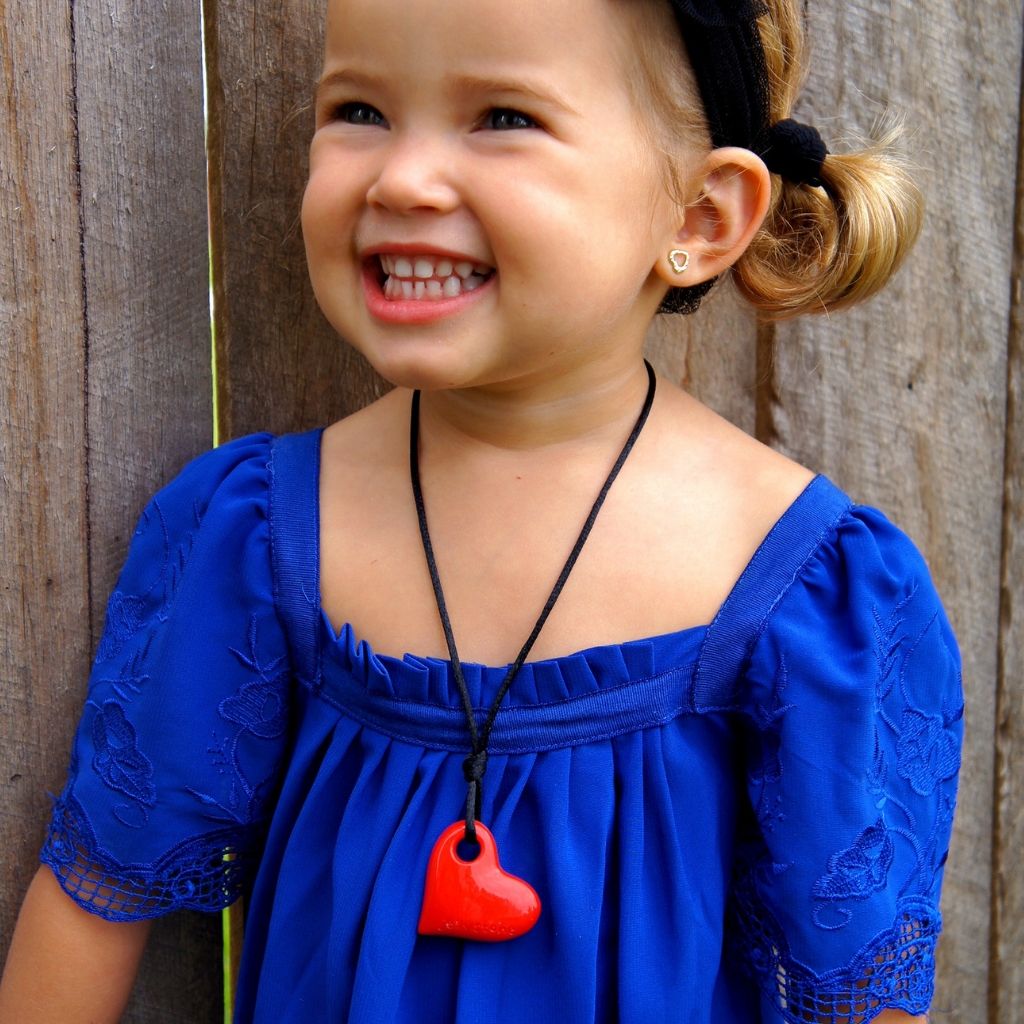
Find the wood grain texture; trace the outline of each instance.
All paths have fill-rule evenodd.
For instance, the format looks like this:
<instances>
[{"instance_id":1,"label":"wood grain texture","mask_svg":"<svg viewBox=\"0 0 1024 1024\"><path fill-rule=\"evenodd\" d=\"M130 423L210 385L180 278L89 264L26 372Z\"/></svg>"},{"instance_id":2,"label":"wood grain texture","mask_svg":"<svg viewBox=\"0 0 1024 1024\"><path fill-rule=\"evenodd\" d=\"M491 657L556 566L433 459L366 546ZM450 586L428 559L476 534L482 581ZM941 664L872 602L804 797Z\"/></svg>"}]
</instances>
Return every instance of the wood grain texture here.
<instances>
[{"instance_id":1,"label":"wood grain texture","mask_svg":"<svg viewBox=\"0 0 1024 1024\"><path fill-rule=\"evenodd\" d=\"M82 263L88 336L87 388L83 394L87 421L91 643L70 686L76 713L83 697L88 656L98 642L106 605L139 515L147 500L192 457L210 447L212 437L205 147L203 135L202 54L198 5L191 0L172 0L160 5L141 5L122 0L79 0L72 6L82 201ZM219 929L217 919L180 914L157 924L125 1020L134 1024L220 1020Z\"/></svg>"},{"instance_id":2,"label":"wood grain texture","mask_svg":"<svg viewBox=\"0 0 1024 1024\"><path fill-rule=\"evenodd\" d=\"M89 617L84 396L85 356L74 135L74 83L71 27L66 2L0 5L0 104L4 106L0 140L0 345L4 356L0 400L0 542L5 562L0 600L3 641L0 645L0 957L5 957L17 910L36 865L49 808L46 790L59 791L63 780L81 678L91 640Z\"/></svg>"},{"instance_id":3,"label":"wood grain texture","mask_svg":"<svg viewBox=\"0 0 1024 1024\"><path fill-rule=\"evenodd\" d=\"M867 133L884 100L908 114L915 131L909 147L920 162L929 211L922 239L888 291L864 306L828 321L806 319L776 328L770 401L764 404L764 439L833 479L859 501L878 506L908 533L925 555L961 645L967 703L967 732L955 832L943 893L944 934L939 947L939 978L932 1019L976 1023L987 1000L993 741L1003 476L1007 338L1013 207L1011 140L1016 139L1021 38L1019 5L993 0L982 7L949 0L928 4L866 1L858 4L811 5L812 74L797 116L818 126L833 149L844 148L847 128Z\"/></svg>"},{"instance_id":4,"label":"wood grain texture","mask_svg":"<svg viewBox=\"0 0 1024 1024\"><path fill-rule=\"evenodd\" d=\"M297 430L331 422L382 393L384 385L355 353L340 340L318 311L308 279L299 223L301 197L307 170L306 152L313 127L312 96L322 63L323 4L317 0L289 0L275 5L215 0L206 6L211 104L210 126L211 188L213 192L220 428L224 439L256 430Z\"/></svg>"},{"instance_id":5,"label":"wood grain texture","mask_svg":"<svg viewBox=\"0 0 1024 1024\"><path fill-rule=\"evenodd\" d=\"M107 592L124 555L125 530L133 526L146 500L191 457L210 446L212 435L205 144L203 134L202 57L198 4L193 0L171 0L156 7L123 0L94 0L74 4L83 207L83 246L89 333L90 498L94 522L118 523L94 536L93 610L100 622Z\"/></svg>"},{"instance_id":6,"label":"wood grain texture","mask_svg":"<svg viewBox=\"0 0 1024 1024\"><path fill-rule=\"evenodd\" d=\"M1024 881L1021 877L1020 860L1024 844L1024 607L1024 134L1019 128L1015 230L1011 291L1012 298L1007 365L1007 413L1004 470L1002 552L995 742L995 798L993 835L992 932L989 1009L989 1022L1020 1021L1024 1015ZM1019 125L1024 125L1024 93L1022 89Z\"/></svg>"}]
</instances>

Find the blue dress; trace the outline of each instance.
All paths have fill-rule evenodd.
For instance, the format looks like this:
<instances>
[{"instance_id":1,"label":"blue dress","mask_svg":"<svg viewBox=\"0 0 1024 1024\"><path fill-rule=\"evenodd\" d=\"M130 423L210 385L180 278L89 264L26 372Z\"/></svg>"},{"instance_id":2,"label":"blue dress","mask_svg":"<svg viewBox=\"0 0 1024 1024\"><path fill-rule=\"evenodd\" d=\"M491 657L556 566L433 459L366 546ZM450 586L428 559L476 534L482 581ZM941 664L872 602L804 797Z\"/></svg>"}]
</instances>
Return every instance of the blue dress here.
<instances>
[{"instance_id":1,"label":"blue dress","mask_svg":"<svg viewBox=\"0 0 1024 1024\"><path fill-rule=\"evenodd\" d=\"M77 903L111 920L143 919L181 908L216 910L245 894L247 911L236 1021L264 1024L508 1024L678 1021L693 1024L870 1020L886 1005L922 1014L931 999L941 883L953 819L963 726L959 649L923 558L908 537L875 508L856 504L819 474L772 528L711 624L526 664L508 693L492 733L481 819L495 833L504 869L531 882L544 906L535 928L511 942L483 943L416 934L428 855L438 835L463 812L467 737L460 699L446 660L378 655L346 625L337 635L319 606L317 489L321 429L289 435L251 434L202 454L153 497L141 516L107 610L65 788L56 803L42 857ZM468 664L465 677L476 708L488 707L506 668Z\"/></svg>"}]
</instances>

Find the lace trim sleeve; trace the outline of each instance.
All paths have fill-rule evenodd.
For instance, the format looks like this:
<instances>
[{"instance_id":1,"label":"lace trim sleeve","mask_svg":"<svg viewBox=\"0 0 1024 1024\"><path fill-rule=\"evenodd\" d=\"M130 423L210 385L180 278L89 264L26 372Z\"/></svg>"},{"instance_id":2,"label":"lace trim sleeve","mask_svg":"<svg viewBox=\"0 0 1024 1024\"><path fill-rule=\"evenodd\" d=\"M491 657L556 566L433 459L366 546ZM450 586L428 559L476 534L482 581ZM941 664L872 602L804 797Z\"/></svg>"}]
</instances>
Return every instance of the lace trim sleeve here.
<instances>
[{"instance_id":1,"label":"lace trim sleeve","mask_svg":"<svg viewBox=\"0 0 1024 1024\"><path fill-rule=\"evenodd\" d=\"M912 896L898 902L895 923L872 938L842 967L819 973L802 963L791 952L783 929L760 901L750 872L737 878L732 903L731 952L771 1006L787 1024L866 1024L887 1008L899 1009L913 1015L927 1013L933 996L936 943L942 926L939 910L930 899Z\"/></svg>"},{"instance_id":2,"label":"lace trim sleeve","mask_svg":"<svg viewBox=\"0 0 1024 1024\"><path fill-rule=\"evenodd\" d=\"M226 828L186 839L150 864L123 864L101 846L82 808L73 797L66 796L56 801L40 860L51 868L65 892L86 910L112 921L133 921L159 916L179 909L217 911L237 900L257 858L254 842L241 846L238 832Z\"/></svg>"}]
</instances>

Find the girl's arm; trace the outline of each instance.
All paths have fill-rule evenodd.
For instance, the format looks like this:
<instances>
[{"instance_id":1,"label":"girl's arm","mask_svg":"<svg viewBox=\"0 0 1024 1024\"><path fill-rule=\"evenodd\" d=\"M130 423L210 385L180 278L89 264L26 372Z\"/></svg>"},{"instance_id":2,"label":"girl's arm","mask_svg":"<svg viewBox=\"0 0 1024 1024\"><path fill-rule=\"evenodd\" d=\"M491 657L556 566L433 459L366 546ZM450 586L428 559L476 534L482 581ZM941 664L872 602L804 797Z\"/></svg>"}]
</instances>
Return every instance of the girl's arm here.
<instances>
[{"instance_id":1,"label":"girl's arm","mask_svg":"<svg viewBox=\"0 0 1024 1024\"><path fill-rule=\"evenodd\" d=\"M30 886L18 918L0 988L0 1020L14 1024L116 1024L125 1008L149 932L150 921L110 922L83 910L65 894L49 869L39 868Z\"/></svg>"}]
</instances>

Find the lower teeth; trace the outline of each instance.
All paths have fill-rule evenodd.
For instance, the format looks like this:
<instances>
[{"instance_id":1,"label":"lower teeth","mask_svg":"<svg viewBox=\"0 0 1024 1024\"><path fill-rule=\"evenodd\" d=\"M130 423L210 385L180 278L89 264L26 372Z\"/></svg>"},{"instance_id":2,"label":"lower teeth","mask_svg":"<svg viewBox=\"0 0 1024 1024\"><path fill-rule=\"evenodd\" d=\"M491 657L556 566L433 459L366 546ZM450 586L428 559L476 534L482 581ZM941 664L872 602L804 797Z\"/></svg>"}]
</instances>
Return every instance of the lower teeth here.
<instances>
[{"instance_id":1,"label":"lower teeth","mask_svg":"<svg viewBox=\"0 0 1024 1024\"><path fill-rule=\"evenodd\" d=\"M383 287L385 297L394 300L409 300L436 301L456 297L465 291L473 291L488 278L475 273L464 279L455 276L447 278L443 282L436 279L422 280L401 279L391 275L386 277Z\"/></svg>"}]
</instances>

